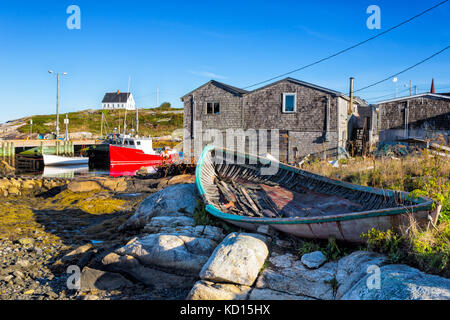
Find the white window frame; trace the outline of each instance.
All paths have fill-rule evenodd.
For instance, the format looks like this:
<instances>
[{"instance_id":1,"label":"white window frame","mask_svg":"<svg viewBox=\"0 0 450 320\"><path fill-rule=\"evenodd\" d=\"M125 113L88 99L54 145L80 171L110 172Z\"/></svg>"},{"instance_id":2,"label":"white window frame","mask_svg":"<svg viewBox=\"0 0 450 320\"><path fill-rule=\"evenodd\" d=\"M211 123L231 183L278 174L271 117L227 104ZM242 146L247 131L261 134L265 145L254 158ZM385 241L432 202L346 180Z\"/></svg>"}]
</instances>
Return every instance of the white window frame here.
<instances>
[{"instance_id":1,"label":"white window frame","mask_svg":"<svg viewBox=\"0 0 450 320\"><path fill-rule=\"evenodd\" d=\"M297 93L283 93L283 100L282 105L283 103L282 109L283 113L296 113L297 111ZM286 111L286 96L291 96L293 95L294 97L294 110L292 111Z\"/></svg>"}]
</instances>

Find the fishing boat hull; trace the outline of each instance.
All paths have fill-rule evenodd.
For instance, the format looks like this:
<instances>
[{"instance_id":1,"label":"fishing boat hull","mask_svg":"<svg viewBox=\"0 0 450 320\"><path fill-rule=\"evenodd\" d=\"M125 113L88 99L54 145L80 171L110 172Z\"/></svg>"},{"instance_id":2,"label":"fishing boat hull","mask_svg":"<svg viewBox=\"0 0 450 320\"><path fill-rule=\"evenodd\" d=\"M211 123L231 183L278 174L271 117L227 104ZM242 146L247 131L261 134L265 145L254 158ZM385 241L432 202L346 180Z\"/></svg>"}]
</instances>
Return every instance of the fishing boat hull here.
<instances>
[{"instance_id":1,"label":"fishing boat hull","mask_svg":"<svg viewBox=\"0 0 450 320\"><path fill-rule=\"evenodd\" d=\"M115 168L124 167L128 168L128 169L132 167L138 170L142 167L150 167L158 165L165 163L171 163L171 157L166 158L160 155L146 154L141 150L137 149L118 146L111 145L109 146L110 162L111 168Z\"/></svg>"},{"instance_id":2,"label":"fishing boat hull","mask_svg":"<svg viewBox=\"0 0 450 320\"><path fill-rule=\"evenodd\" d=\"M43 157L45 167L46 166L59 166L57 167L66 166L87 165L88 165L89 161L89 158L85 157L69 157L53 155L48 155L44 154Z\"/></svg>"},{"instance_id":3,"label":"fishing boat hull","mask_svg":"<svg viewBox=\"0 0 450 320\"><path fill-rule=\"evenodd\" d=\"M417 224L425 224L436 220L439 213L434 207L431 199L423 197L411 199L407 193L361 186L334 180L265 158L207 146L204 150L199 160L196 171L196 181L197 187L206 205L206 210L216 217L243 228L255 231L261 226L269 226L276 230L304 238L317 239L326 239L330 237L349 242L365 242L361 235L374 228L383 231L390 229L396 230L409 225L413 219ZM273 175L262 175L262 168L267 168L274 165L279 167ZM256 194L262 195L269 205L265 207ZM242 164L235 163L237 158L244 159ZM273 212L268 210L270 203ZM255 188L251 193L249 188Z\"/></svg>"}]
</instances>

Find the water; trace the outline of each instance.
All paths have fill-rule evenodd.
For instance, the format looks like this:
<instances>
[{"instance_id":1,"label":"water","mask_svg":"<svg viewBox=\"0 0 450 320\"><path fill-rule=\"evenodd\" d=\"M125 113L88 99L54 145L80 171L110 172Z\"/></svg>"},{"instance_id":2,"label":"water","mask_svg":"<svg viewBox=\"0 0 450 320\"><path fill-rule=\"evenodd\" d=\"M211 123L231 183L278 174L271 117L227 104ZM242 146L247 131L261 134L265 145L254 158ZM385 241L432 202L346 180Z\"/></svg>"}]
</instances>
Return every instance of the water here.
<instances>
[{"instance_id":1,"label":"water","mask_svg":"<svg viewBox=\"0 0 450 320\"><path fill-rule=\"evenodd\" d=\"M47 166L45 167L43 172L37 172L22 174L24 175L37 177L50 178L67 178L69 179L81 176L110 176L114 177L129 176L134 176L140 168L132 167L121 166L120 168L111 168L107 169L91 168L87 165L77 165L73 166L65 166L61 167ZM155 172L155 167L147 167L147 172L151 173Z\"/></svg>"}]
</instances>

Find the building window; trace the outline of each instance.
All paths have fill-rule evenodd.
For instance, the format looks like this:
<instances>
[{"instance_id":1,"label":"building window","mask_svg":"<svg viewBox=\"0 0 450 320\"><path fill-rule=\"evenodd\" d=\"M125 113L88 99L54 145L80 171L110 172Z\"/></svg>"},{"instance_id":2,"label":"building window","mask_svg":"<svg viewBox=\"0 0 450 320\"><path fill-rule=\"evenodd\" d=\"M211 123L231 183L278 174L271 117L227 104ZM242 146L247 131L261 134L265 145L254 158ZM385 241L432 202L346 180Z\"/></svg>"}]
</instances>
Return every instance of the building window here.
<instances>
[{"instance_id":1,"label":"building window","mask_svg":"<svg viewBox=\"0 0 450 320\"><path fill-rule=\"evenodd\" d=\"M220 114L220 103L218 102L208 102L206 107L206 113L209 114L216 114L216 115Z\"/></svg>"},{"instance_id":2,"label":"building window","mask_svg":"<svg viewBox=\"0 0 450 320\"><path fill-rule=\"evenodd\" d=\"M283 93L283 113L295 113L296 111L296 93Z\"/></svg>"}]
</instances>

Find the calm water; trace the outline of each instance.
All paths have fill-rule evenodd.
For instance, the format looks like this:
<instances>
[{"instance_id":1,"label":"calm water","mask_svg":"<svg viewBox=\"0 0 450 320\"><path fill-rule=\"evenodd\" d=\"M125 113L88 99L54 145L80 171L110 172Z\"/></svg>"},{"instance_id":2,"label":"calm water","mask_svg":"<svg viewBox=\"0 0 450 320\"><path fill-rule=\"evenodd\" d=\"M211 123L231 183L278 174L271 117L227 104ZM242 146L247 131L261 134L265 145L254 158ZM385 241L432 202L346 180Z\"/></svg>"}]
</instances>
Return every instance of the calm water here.
<instances>
[{"instance_id":1,"label":"calm water","mask_svg":"<svg viewBox=\"0 0 450 320\"><path fill-rule=\"evenodd\" d=\"M79 176L111 176L115 177L126 176L133 176L137 174L138 169L131 167L122 167L119 169L115 168L105 169L101 169L89 168L88 165L78 165L74 166L54 167L46 166L43 172L25 173L21 175L40 177L65 178L73 178ZM150 173L155 171L154 167L148 167L147 170Z\"/></svg>"}]
</instances>

